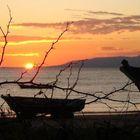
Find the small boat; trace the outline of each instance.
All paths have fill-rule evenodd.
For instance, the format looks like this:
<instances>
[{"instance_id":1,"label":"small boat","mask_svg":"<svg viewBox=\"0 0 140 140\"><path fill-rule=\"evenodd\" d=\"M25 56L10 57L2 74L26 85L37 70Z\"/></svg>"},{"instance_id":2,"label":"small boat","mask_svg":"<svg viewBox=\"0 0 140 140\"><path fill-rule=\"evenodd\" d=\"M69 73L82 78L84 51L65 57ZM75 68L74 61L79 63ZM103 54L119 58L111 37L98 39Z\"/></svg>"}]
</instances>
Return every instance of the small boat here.
<instances>
[{"instance_id":1,"label":"small boat","mask_svg":"<svg viewBox=\"0 0 140 140\"><path fill-rule=\"evenodd\" d=\"M122 72L129 78L133 81L139 90L140 92L140 67L134 67L129 65L128 61L124 59L125 60L122 60L121 64L122 62L122 66L120 68L121 73Z\"/></svg>"},{"instance_id":2,"label":"small boat","mask_svg":"<svg viewBox=\"0 0 140 140\"><path fill-rule=\"evenodd\" d=\"M29 84L19 83L18 86L19 84L20 88L24 88L23 89L25 88L26 89L52 89L52 86L48 84Z\"/></svg>"},{"instance_id":3,"label":"small boat","mask_svg":"<svg viewBox=\"0 0 140 140\"><path fill-rule=\"evenodd\" d=\"M85 104L85 99L63 99L45 98L41 98L27 97L15 96L5 95L0 96L5 100L12 110L16 113L17 117L22 118L33 118L39 115L45 115L50 114L52 118L73 118L74 116L74 112L80 111L84 108Z\"/></svg>"}]
</instances>

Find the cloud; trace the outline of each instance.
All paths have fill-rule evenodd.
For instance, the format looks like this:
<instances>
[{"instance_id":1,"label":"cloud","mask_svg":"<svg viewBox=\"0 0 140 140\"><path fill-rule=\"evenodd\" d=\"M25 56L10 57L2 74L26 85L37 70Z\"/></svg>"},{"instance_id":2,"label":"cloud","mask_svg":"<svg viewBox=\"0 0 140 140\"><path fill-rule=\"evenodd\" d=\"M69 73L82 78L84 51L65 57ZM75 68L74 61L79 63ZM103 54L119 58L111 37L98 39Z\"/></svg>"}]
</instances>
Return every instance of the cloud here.
<instances>
[{"instance_id":1,"label":"cloud","mask_svg":"<svg viewBox=\"0 0 140 140\"><path fill-rule=\"evenodd\" d=\"M91 18L93 17L88 18L84 18L81 20L75 21L70 28L70 31L75 34L82 34L86 33L93 34L108 34L114 32L132 31L140 31L140 15L133 15L131 16L127 16L111 18L103 19ZM38 28L50 28L59 29L63 30L65 28L66 22L62 23L24 23L14 24L14 26L19 26L30 27L32 26Z\"/></svg>"},{"instance_id":2,"label":"cloud","mask_svg":"<svg viewBox=\"0 0 140 140\"><path fill-rule=\"evenodd\" d=\"M27 36L8 36L8 45L14 46L15 45L21 45L28 44L39 43L43 43L54 42L52 41L56 39L53 38L51 38L45 37L47 38L43 37L39 37ZM0 37L0 45L3 45L4 43L4 41L2 37Z\"/></svg>"},{"instance_id":3,"label":"cloud","mask_svg":"<svg viewBox=\"0 0 140 140\"><path fill-rule=\"evenodd\" d=\"M47 38L43 37L33 36L29 36L15 35L9 35L7 39L8 39L8 42L18 42L25 41L36 40L49 39L46 37ZM3 41L4 40L3 36L0 36L0 41Z\"/></svg>"},{"instance_id":4,"label":"cloud","mask_svg":"<svg viewBox=\"0 0 140 140\"><path fill-rule=\"evenodd\" d=\"M57 26L58 29L62 29L65 25L66 27L66 23L18 23L16 24L12 24L12 27L19 27L17 26L22 27L32 27L45 28L56 28Z\"/></svg>"},{"instance_id":5,"label":"cloud","mask_svg":"<svg viewBox=\"0 0 140 140\"><path fill-rule=\"evenodd\" d=\"M36 43L34 44L39 43L45 43L54 42L51 40L47 40L43 39L45 40L30 40L26 41L14 42L8 42L8 45L14 46L17 45L21 45L32 44Z\"/></svg>"},{"instance_id":6,"label":"cloud","mask_svg":"<svg viewBox=\"0 0 140 140\"><path fill-rule=\"evenodd\" d=\"M10 56L17 57L18 56L31 57L36 56L34 57L39 57L39 53L8 53L4 55L6 56Z\"/></svg>"},{"instance_id":7,"label":"cloud","mask_svg":"<svg viewBox=\"0 0 140 140\"><path fill-rule=\"evenodd\" d=\"M25 41L35 40L39 40L46 39L44 37L32 36L22 36L18 35L14 35L12 36L8 36L8 41L11 42L16 42L14 41L18 42Z\"/></svg>"},{"instance_id":8,"label":"cloud","mask_svg":"<svg viewBox=\"0 0 140 140\"><path fill-rule=\"evenodd\" d=\"M88 14L101 15L109 15L118 16L122 16L125 14L113 12L102 11L98 11L86 10L70 9L64 9L67 11L80 12L84 12Z\"/></svg>"},{"instance_id":9,"label":"cloud","mask_svg":"<svg viewBox=\"0 0 140 140\"><path fill-rule=\"evenodd\" d=\"M56 38L52 37L40 37L34 36L36 37L30 36L8 36L8 45L14 46L17 45L34 44L32 43L51 43L57 39L57 36ZM59 40L65 42L70 41L81 40L85 39L83 40L89 40L92 38L88 38L78 37L71 36L67 37L63 37L62 39ZM4 40L2 36L0 36L0 45L2 46L4 44Z\"/></svg>"},{"instance_id":10,"label":"cloud","mask_svg":"<svg viewBox=\"0 0 140 140\"><path fill-rule=\"evenodd\" d=\"M92 14L99 15L110 15L119 16L123 16L125 14L112 12L100 11L89 11L87 12Z\"/></svg>"},{"instance_id":11,"label":"cloud","mask_svg":"<svg viewBox=\"0 0 140 140\"><path fill-rule=\"evenodd\" d=\"M101 47L102 50L107 51L115 51L122 50L122 49L114 47L109 46L107 47Z\"/></svg>"},{"instance_id":12,"label":"cloud","mask_svg":"<svg viewBox=\"0 0 140 140\"><path fill-rule=\"evenodd\" d=\"M106 19L87 18L86 18L82 20L80 20L74 23L73 33L80 33L84 34L82 33L99 34L106 34L114 32L127 31L125 30L130 31L140 31L140 15L136 15L138 16L133 16L121 17Z\"/></svg>"}]
</instances>

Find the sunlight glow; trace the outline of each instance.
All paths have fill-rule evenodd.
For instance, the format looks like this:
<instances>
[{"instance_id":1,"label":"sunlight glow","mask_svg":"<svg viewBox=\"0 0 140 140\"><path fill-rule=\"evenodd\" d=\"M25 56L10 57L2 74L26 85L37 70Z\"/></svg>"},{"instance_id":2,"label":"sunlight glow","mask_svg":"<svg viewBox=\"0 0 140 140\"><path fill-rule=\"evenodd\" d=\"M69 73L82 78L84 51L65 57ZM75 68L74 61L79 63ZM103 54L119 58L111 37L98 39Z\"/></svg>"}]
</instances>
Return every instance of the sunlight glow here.
<instances>
[{"instance_id":1,"label":"sunlight glow","mask_svg":"<svg viewBox=\"0 0 140 140\"><path fill-rule=\"evenodd\" d=\"M29 57L36 56L34 57L39 57L39 53L8 53L4 55L7 56L11 56L15 57L20 56Z\"/></svg>"},{"instance_id":2,"label":"sunlight glow","mask_svg":"<svg viewBox=\"0 0 140 140\"><path fill-rule=\"evenodd\" d=\"M12 46L19 45L33 44L40 43L51 43L55 40L47 40L43 39L41 40L30 40L26 41L14 42L8 42L8 44ZM64 41L62 42L68 42L72 40L64 39L66 40L60 40L60 42ZM3 46L5 42L0 42L0 45Z\"/></svg>"},{"instance_id":3,"label":"sunlight glow","mask_svg":"<svg viewBox=\"0 0 140 140\"><path fill-rule=\"evenodd\" d=\"M32 69L34 66L35 65L31 63L27 63L26 65L25 63L25 68L28 69Z\"/></svg>"}]
</instances>

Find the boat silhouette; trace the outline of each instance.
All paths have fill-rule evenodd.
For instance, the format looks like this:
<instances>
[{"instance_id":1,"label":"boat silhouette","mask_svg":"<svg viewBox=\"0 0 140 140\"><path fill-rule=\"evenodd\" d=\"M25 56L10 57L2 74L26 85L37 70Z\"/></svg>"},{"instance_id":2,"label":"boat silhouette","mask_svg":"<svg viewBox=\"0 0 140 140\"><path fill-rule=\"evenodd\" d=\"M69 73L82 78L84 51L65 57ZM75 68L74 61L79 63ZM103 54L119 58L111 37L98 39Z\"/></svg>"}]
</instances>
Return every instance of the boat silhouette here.
<instances>
[{"instance_id":1,"label":"boat silhouette","mask_svg":"<svg viewBox=\"0 0 140 140\"><path fill-rule=\"evenodd\" d=\"M124 59L125 60L122 60L121 64L122 62L122 66L120 68L121 73L122 72L129 78L133 81L139 90L140 92L140 67L136 67L129 65L128 61Z\"/></svg>"},{"instance_id":2,"label":"boat silhouette","mask_svg":"<svg viewBox=\"0 0 140 140\"><path fill-rule=\"evenodd\" d=\"M85 99L64 99L46 98L28 97L15 96L7 95L2 95L1 97L5 100L12 110L16 113L17 117L22 118L33 118L38 116L36 115L45 115L50 114L52 118L73 118L74 116L74 112L80 111L84 108L85 104Z\"/></svg>"}]
</instances>

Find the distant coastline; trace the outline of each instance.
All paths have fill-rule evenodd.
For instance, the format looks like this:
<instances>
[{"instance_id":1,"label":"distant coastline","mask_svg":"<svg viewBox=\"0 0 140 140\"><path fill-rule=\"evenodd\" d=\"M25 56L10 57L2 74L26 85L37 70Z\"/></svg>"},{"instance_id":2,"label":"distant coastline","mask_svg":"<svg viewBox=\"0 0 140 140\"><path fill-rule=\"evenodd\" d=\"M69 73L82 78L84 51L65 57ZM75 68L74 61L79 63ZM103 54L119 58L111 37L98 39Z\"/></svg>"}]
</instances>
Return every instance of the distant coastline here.
<instances>
[{"instance_id":1,"label":"distant coastline","mask_svg":"<svg viewBox=\"0 0 140 140\"><path fill-rule=\"evenodd\" d=\"M88 67L91 68L89 67L93 68L91 67L102 68L116 68L120 67L121 63L122 60L124 59L128 60L131 65L138 67L140 67L140 56L129 57L125 56L119 56L115 57L104 57L94 58L83 60L84 62L84 67ZM55 67L62 67L68 64L68 63L65 64L56 66L52 66ZM77 62L79 61L75 61L73 62Z\"/></svg>"},{"instance_id":2,"label":"distant coastline","mask_svg":"<svg viewBox=\"0 0 140 140\"><path fill-rule=\"evenodd\" d=\"M80 61L84 61L84 67L87 68L95 68L93 67L98 68L116 68L120 67L121 63L122 60L124 59L128 60L131 65L138 67L140 67L140 54L139 56L127 57L129 56L124 56L108 57L101 57L88 59L82 60L72 61L76 63ZM67 63L59 65L51 66L47 66L47 68L58 68L63 67L69 64L71 62L67 62ZM1 69L7 68L18 69L24 69L24 67L1 67ZM45 68L46 68L46 66L42 67ZM77 66L79 65L74 65Z\"/></svg>"}]
</instances>

